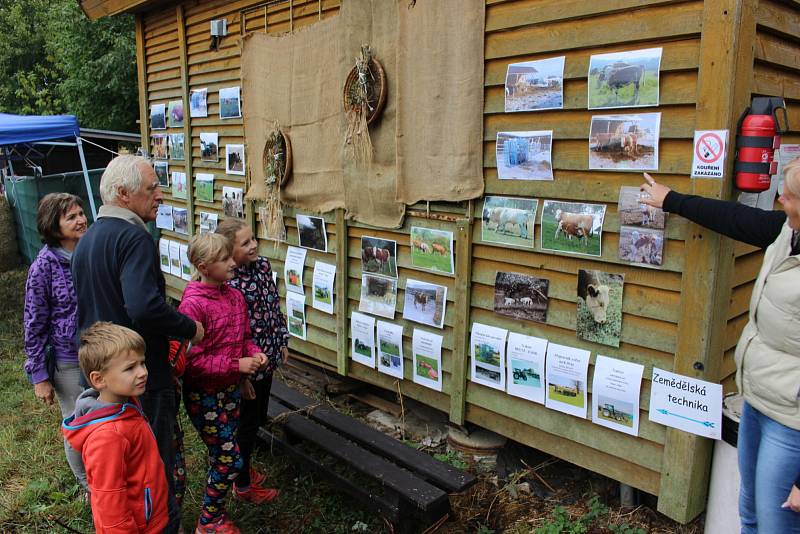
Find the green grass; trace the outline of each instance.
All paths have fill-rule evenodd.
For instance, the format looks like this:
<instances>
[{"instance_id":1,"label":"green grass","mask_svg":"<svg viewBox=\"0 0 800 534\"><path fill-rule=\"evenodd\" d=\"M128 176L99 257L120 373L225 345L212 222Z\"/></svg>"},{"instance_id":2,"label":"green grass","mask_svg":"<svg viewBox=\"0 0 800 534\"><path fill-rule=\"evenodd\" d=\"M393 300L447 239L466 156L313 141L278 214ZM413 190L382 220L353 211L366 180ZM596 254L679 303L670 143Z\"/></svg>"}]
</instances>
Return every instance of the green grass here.
<instances>
[{"instance_id":1,"label":"green grass","mask_svg":"<svg viewBox=\"0 0 800 534\"><path fill-rule=\"evenodd\" d=\"M425 363L428 364L433 371L437 373L439 372L438 366L438 362L434 359L424 356L417 354L416 357L417 362L416 369L416 374L421 377L431 380L437 380L429 375L429 369L425 366L421 364Z\"/></svg>"},{"instance_id":2,"label":"green grass","mask_svg":"<svg viewBox=\"0 0 800 534\"><path fill-rule=\"evenodd\" d=\"M205 181L195 181L196 195L196 199L200 201L209 202L214 202L214 186L213 182Z\"/></svg>"},{"instance_id":3,"label":"green grass","mask_svg":"<svg viewBox=\"0 0 800 534\"><path fill-rule=\"evenodd\" d=\"M598 87L597 82L598 74L590 75L589 80L589 107L643 106L647 105L654 106L658 104L658 90L659 82L657 74L652 71L646 71L644 77L644 82L640 84L638 103L633 103L634 88L633 84L626 85L619 90L616 97L606 84L602 84Z\"/></svg>"},{"instance_id":4,"label":"green grass","mask_svg":"<svg viewBox=\"0 0 800 534\"><path fill-rule=\"evenodd\" d=\"M63 443L59 430L60 413L57 407L49 408L36 400L22 369L24 358L22 339L22 308L26 269L0 273L0 298L4 304L0 311L0 389L4 393L0 407L0 532L23 534L69 532L56 521L77 532L88 533L93 531L90 509L79 500L78 486L64 458ZM256 452L254 464L268 474L270 483L282 491L276 502L263 505L248 504L228 499L228 511L244 533L315 533L386 532L381 518L354 505L353 500L322 479L308 475L305 470L264 447ZM192 532L199 514L204 486L207 451L183 412L181 417L186 439L188 486L183 508L183 524L187 532Z\"/></svg>"},{"instance_id":5,"label":"green grass","mask_svg":"<svg viewBox=\"0 0 800 534\"><path fill-rule=\"evenodd\" d=\"M380 341L380 350L385 353L396 356L400 356L399 346L395 344L384 341Z\"/></svg>"},{"instance_id":6,"label":"green grass","mask_svg":"<svg viewBox=\"0 0 800 534\"><path fill-rule=\"evenodd\" d=\"M415 249L412 253L412 266L447 273L452 273L449 254L444 255L440 255L436 253L426 253Z\"/></svg>"},{"instance_id":7,"label":"green grass","mask_svg":"<svg viewBox=\"0 0 800 534\"><path fill-rule=\"evenodd\" d=\"M542 217L541 231L542 247L544 249L600 256L601 252L601 233L597 232L586 241L573 236L571 240L567 238L566 234L562 232L557 240L554 238L557 225L553 217L546 215Z\"/></svg>"},{"instance_id":8,"label":"green grass","mask_svg":"<svg viewBox=\"0 0 800 534\"><path fill-rule=\"evenodd\" d=\"M555 386L551 384L549 386L549 398L553 400L574 406L580 408L584 408L583 394L580 392L574 397L555 392Z\"/></svg>"},{"instance_id":9,"label":"green grass","mask_svg":"<svg viewBox=\"0 0 800 534\"><path fill-rule=\"evenodd\" d=\"M486 227L487 222L483 221L482 224L482 229L481 240L487 242L491 242L507 244L513 246L528 248L534 248L535 244L535 239L532 230L528 238L523 238L519 236L498 231L499 230L491 230ZM532 223L529 228L533 229Z\"/></svg>"},{"instance_id":10,"label":"green grass","mask_svg":"<svg viewBox=\"0 0 800 534\"><path fill-rule=\"evenodd\" d=\"M622 319L622 296L623 288L621 284L609 283L609 303L606 312L606 323L599 323L595 322L583 299L578 298L577 315L577 335L582 339L610 346L618 347L620 342Z\"/></svg>"}]
</instances>

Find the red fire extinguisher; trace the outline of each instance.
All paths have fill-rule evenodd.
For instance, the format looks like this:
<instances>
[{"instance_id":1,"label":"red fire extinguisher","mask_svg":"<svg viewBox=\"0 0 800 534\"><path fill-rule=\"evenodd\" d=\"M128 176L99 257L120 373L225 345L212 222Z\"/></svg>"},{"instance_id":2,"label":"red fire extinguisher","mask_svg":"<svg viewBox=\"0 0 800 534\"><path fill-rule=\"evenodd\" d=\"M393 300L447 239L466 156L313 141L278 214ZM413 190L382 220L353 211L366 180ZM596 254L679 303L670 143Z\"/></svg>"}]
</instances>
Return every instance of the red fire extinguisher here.
<instances>
[{"instance_id":1,"label":"red fire extinguisher","mask_svg":"<svg viewBox=\"0 0 800 534\"><path fill-rule=\"evenodd\" d=\"M751 107L747 108L739 122L737 141L737 154L734 167L736 187L742 191L751 192L761 192L769 189L771 182L771 176L777 172L777 163L774 159L774 151L780 147L781 135L788 127L788 119L783 98L777 97L753 97ZM777 113L779 109L783 110L785 128L781 129L778 120Z\"/></svg>"}]
</instances>

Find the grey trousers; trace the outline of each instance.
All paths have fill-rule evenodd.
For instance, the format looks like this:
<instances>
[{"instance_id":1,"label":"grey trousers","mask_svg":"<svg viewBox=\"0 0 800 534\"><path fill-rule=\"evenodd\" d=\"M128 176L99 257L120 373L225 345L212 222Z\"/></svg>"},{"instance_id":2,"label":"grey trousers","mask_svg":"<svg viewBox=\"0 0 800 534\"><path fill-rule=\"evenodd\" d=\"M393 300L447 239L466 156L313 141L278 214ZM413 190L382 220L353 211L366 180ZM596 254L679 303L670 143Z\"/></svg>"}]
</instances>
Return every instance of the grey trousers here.
<instances>
[{"instance_id":1,"label":"grey trousers","mask_svg":"<svg viewBox=\"0 0 800 534\"><path fill-rule=\"evenodd\" d=\"M63 418L69 417L74 412L75 402L84 389L81 383L81 371L77 362L58 362L53 380L53 384ZM69 465L76 478L84 490L88 491L86 474L81 455L71 447L65 438L64 445L66 458Z\"/></svg>"}]
</instances>

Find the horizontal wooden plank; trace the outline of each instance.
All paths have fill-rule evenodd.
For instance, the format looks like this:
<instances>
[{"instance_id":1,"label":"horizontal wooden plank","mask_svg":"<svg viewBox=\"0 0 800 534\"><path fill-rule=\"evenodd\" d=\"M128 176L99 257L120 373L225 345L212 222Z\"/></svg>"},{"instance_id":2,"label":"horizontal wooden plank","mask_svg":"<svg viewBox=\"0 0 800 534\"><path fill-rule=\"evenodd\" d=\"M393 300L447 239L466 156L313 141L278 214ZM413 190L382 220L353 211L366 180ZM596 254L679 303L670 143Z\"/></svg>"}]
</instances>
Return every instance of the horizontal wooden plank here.
<instances>
[{"instance_id":1,"label":"horizontal wooden plank","mask_svg":"<svg viewBox=\"0 0 800 534\"><path fill-rule=\"evenodd\" d=\"M763 262L763 254L760 252L755 252L744 256L740 257L735 260L733 277L732 278L732 287L736 287L756 279Z\"/></svg>"},{"instance_id":2,"label":"horizontal wooden plank","mask_svg":"<svg viewBox=\"0 0 800 534\"><path fill-rule=\"evenodd\" d=\"M796 71L800 71L800 42L791 41L787 39L764 32L757 32L754 48L754 57L764 63L768 63Z\"/></svg>"},{"instance_id":3,"label":"horizontal wooden plank","mask_svg":"<svg viewBox=\"0 0 800 534\"><path fill-rule=\"evenodd\" d=\"M439 392L429 388L416 384L409 380L399 381L399 386L403 395L423 403L424 404L444 412L448 412L450 403L449 395L445 392ZM379 372L377 370L367 368L361 365L356 364L351 366L348 376L358 379L371 384L376 385L388 390L398 391L398 379ZM448 377L444 377L444 385L445 389L449 390Z\"/></svg>"},{"instance_id":4,"label":"horizontal wooden plank","mask_svg":"<svg viewBox=\"0 0 800 534\"><path fill-rule=\"evenodd\" d=\"M754 285L754 280L743 284L732 289L729 302L728 315L728 321L747 312L750 304L750 299Z\"/></svg>"},{"instance_id":5,"label":"horizontal wooden plank","mask_svg":"<svg viewBox=\"0 0 800 534\"><path fill-rule=\"evenodd\" d=\"M788 39L795 41L800 41L800 11L796 6L792 6L772 0L760 0L756 14L757 25L767 29Z\"/></svg>"},{"instance_id":6,"label":"horizontal wooden plank","mask_svg":"<svg viewBox=\"0 0 800 534\"><path fill-rule=\"evenodd\" d=\"M532 26L496 33L489 33L485 39L485 58L489 59L539 53L567 50L626 43L633 49L647 46L646 42L698 35L701 29L702 15L702 1L676 4L599 16L576 21L570 20Z\"/></svg>"},{"instance_id":7,"label":"horizontal wooden plank","mask_svg":"<svg viewBox=\"0 0 800 534\"><path fill-rule=\"evenodd\" d=\"M748 314L745 313L726 322L723 350L728 350L736 346L742 331L749 320Z\"/></svg>"},{"instance_id":8,"label":"horizontal wooden plank","mask_svg":"<svg viewBox=\"0 0 800 534\"><path fill-rule=\"evenodd\" d=\"M779 69L770 65L756 61L753 68L754 75L752 92L760 95L781 96L788 99L800 100L800 73Z\"/></svg>"}]
</instances>

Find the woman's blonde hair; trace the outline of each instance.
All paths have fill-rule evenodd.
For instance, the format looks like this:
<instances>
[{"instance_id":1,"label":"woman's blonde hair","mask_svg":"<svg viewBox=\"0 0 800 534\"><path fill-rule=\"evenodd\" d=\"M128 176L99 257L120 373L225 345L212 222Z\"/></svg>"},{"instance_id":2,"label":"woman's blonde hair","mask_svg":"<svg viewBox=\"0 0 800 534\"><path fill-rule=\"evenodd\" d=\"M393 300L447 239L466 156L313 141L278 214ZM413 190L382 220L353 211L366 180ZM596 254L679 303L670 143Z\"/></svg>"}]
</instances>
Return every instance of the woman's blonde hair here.
<instances>
[{"instance_id":1,"label":"woman's blonde hair","mask_svg":"<svg viewBox=\"0 0 800 534\"><path fill-rule=\"evenodd\" d=\"M201 262L207 264L227 259L232 255L232 243L222 235L211 233L201 233L194 236L190 239L188 247L188 259L196 269Z\"/></svg>"},{"instance_id":2,"label":"woman's blonde hair","mask_svg":"<svg viewBox=\"0 0 800 534\"><path fill-rule=\"evenodd\" d=\"M800 197L800 157L799 157L792 160L783 166L784 180L784 187L788 188L794 196Z\"/></svg>"}]
</instances>

